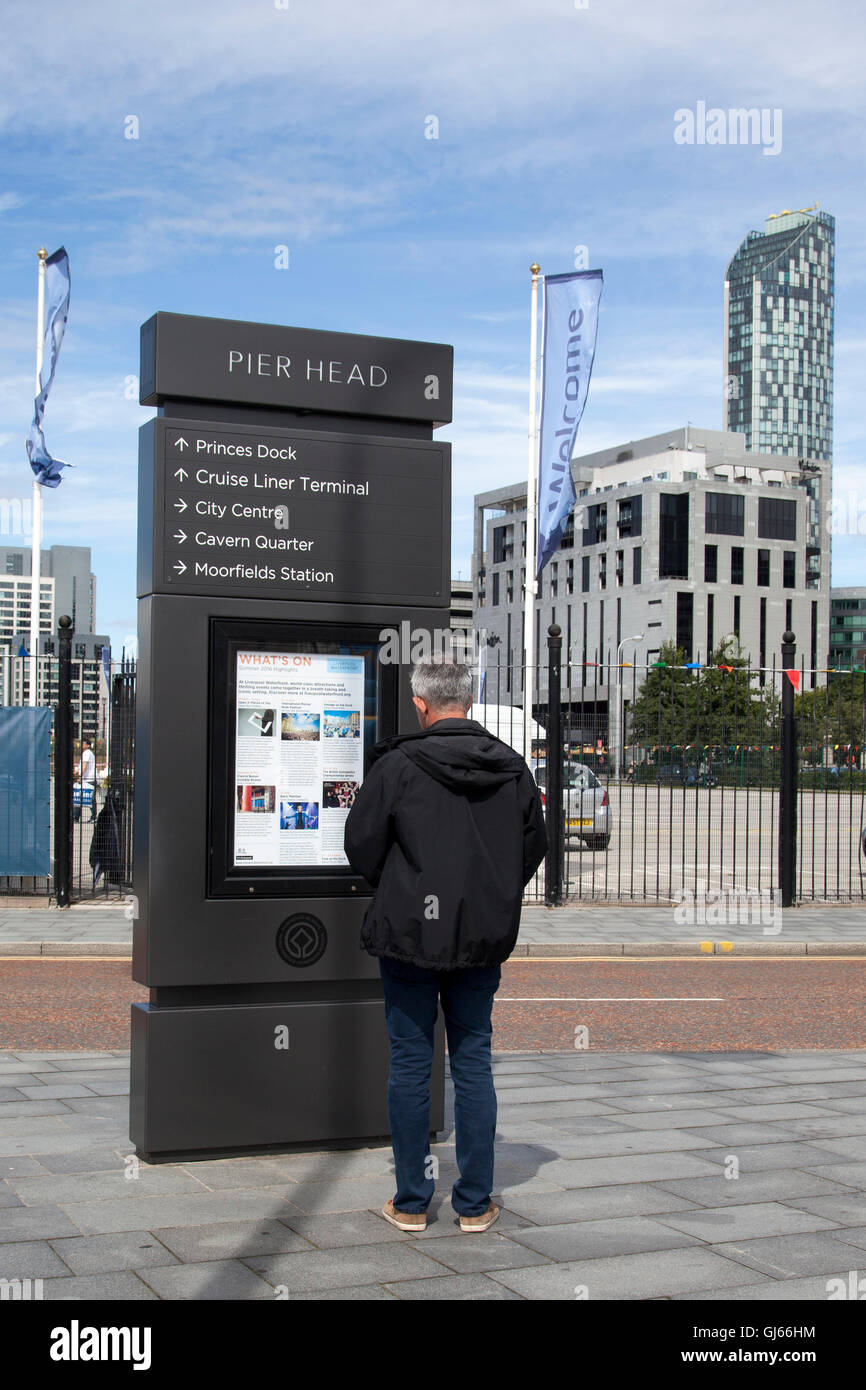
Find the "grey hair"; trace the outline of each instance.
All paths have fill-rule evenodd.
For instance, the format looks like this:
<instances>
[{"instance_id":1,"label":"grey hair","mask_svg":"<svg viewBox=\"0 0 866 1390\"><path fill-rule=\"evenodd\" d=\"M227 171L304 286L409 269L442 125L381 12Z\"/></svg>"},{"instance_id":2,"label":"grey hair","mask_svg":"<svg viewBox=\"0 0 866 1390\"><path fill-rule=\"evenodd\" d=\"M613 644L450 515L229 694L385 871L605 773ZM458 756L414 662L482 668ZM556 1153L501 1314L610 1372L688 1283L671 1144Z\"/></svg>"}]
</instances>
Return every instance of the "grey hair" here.
<instances>
[{"instance_id":1,"label":"grey hair","mask_svg":"<svg viewBox=\"0 0 866 1390\"><path fill-rule=\"evenodd\" d=\"M472 669L469 665L446 661L434 662L422 662L415 665L411 677L412 694L424 700L434 711L458 706L463 711L468 710L472 702L473 690Z\"/></svg>"}]
</instances>

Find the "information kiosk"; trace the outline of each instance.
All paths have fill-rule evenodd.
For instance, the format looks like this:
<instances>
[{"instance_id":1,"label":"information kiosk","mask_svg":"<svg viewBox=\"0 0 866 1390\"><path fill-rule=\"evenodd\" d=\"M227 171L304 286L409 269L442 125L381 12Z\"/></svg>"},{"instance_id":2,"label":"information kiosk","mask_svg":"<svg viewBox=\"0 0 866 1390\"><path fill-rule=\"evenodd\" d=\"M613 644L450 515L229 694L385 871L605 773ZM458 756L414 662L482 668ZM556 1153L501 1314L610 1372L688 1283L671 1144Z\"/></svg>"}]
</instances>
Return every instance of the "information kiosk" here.
<instances>
[{"instance_id":1,"label":"information kiosk","mask_svg":"<svg viewBox=\"0 0 866 1390\"><path fill-rule=\"evenodd\" d=\"M131 1006L131 1140L147 1161L299 1145L358 1143L386 1136L388 1048L377 960L360 948L360 930L372 891L348 866L342 828L364 775L364 755L379 738L417 728L405 642L395 662L393 633L434 634L450 626L450 446L433 441L433 428L451 419L453 349L442 345L158 313L142 327L141 402L159 410L140 432L138 561L139 661L137 681L133 978L149 990L149 999ZM431 1129L443 1126L443 1058L439 1045L433 1075Z\"/></svg>"}]
</instances>

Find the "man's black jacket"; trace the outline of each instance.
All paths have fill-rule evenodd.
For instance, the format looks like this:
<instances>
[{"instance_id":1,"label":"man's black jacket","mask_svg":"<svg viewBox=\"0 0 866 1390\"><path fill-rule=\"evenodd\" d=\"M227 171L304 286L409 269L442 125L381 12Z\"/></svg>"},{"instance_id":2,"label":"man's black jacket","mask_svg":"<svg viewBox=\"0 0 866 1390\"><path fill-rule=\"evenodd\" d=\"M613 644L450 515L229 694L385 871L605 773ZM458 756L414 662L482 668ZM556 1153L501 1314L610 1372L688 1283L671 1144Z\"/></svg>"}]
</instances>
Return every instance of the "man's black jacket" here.
<instances>
[{"instance_id":1,"label":"man's black jacket","mask_svg":"<svg viewBox=\"0 0 866 1390\"><path fill-rule=\"evenodd\" d=\"M509 957L517 938L523 889L548 849L542 805L532 774L521 756L472 720L447 718L420 732L387 739L373 748L369 768L345 824L345 851L352 867L377 889L360 935L368 952L440 970L495 965Z\"/></svg>"}]
</instances>

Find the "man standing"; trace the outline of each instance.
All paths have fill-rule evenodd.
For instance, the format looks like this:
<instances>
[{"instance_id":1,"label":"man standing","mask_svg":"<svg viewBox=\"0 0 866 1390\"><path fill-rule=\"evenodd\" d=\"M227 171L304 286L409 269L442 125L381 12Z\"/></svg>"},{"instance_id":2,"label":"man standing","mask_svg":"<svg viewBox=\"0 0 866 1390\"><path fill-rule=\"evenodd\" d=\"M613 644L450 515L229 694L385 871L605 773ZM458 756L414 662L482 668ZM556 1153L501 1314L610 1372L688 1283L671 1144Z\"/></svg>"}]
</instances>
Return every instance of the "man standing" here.
<instances>
[{"instance_id":1,"label":"man standing","mask_svg":"<svg viewBox=\"0 0 866 1390\"><path fill-rule=\"evenodd\" d=\"M82 743L80 783L82 790L82 804L88 789L91 794L91 821L96 820L96 781L95 758L90 740L84 739Z\"/></svg>"},{"instance_id":2,"label":"man standing","mask_svg":"<svg viewBox=\"0 0 866 1390\"><path fill-rule=\"evenodd\" d=\"M388 1105L398 1191L382 1210L383 1217L403 1231L423 1231L434 1185L429 1162L430 1081L438 1000L442 1003L455 1098L456 1157L460 1175L451 1192L462 1232L486 1231L500 1214L492 1200L496 1099L491 1069L492 1003L501 978L500 966L517 943L523 887L537 869L547 849L543 808L532 774L519 755L467 716L472 702L472 674L469 666L446 662L418 664L410 680L421 732L387 739L373 748L369 767L345 826L345 850L351 866L377 889L362 929L362 946L379 957L391 1049Z\"/></svg>"}]
</instances>

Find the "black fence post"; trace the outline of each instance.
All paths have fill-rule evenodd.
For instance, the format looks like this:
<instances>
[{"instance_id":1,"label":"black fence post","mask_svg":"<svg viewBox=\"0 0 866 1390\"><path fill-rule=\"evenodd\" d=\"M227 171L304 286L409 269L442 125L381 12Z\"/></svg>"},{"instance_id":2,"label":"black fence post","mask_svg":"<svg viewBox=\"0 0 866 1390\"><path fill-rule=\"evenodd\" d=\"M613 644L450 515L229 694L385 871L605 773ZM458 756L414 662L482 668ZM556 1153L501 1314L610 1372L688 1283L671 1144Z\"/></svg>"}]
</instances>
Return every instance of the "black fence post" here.
<instances>
[{"instance_id":1,"label":"black fence post","mask_svg":"<svg viewBox=\"0 0 866 1390\"><path fill-rule=\"evenodd\" d=\"M781 650L782 677L780 746L781 754L779 793L779 883L782 907L789 907L793 904L795 892L797 826L797 745L794 712L794 687L786 672L793 670L795 663L795 634L790 630L783 634Z\"/></svg>"},{"instance_id":2,"label":"black fence post","mask_svg":"<svg viewBox=\"0 0 866 1390\"><path fill-rule=\"evenodd\" d=\"M561 629L557 623L548 626L548 730L546 763L547 829L549 846L545 864L545 897L548 906L560 906L563 900L564 829L563 820L563 749L561 699L561 662L562 646ZM530 716L532 708L527 704L526 717Z\"/></svg>"},{"instance_id":3,"label":"black fence post","mask_svg":"<svg viewBox=\"0 0 866 1390\"><path fill-rule=\"evenodd\" d=\"M59 617L58 690L54 752L54 815L55 819L54 858L55 893L58 907L65 908L69 906L72 865L72 798L73 762L71 676L71 663L72 619L66 615Z\"/></svg>"},{"instance_id":4,"label":"black fence post","mask_svg":"<svg viewBox=\"0 0 866 1390\"><path fill-rule=\"evenodd\" d=\"M113 675L111 687L110 730L110 749L108 783L108 792L117 815L120 858L120 886L131 886L133 849L133 808L136 666L133 660L124 658L118 671Z\"/></svg>"}]
</instances>

